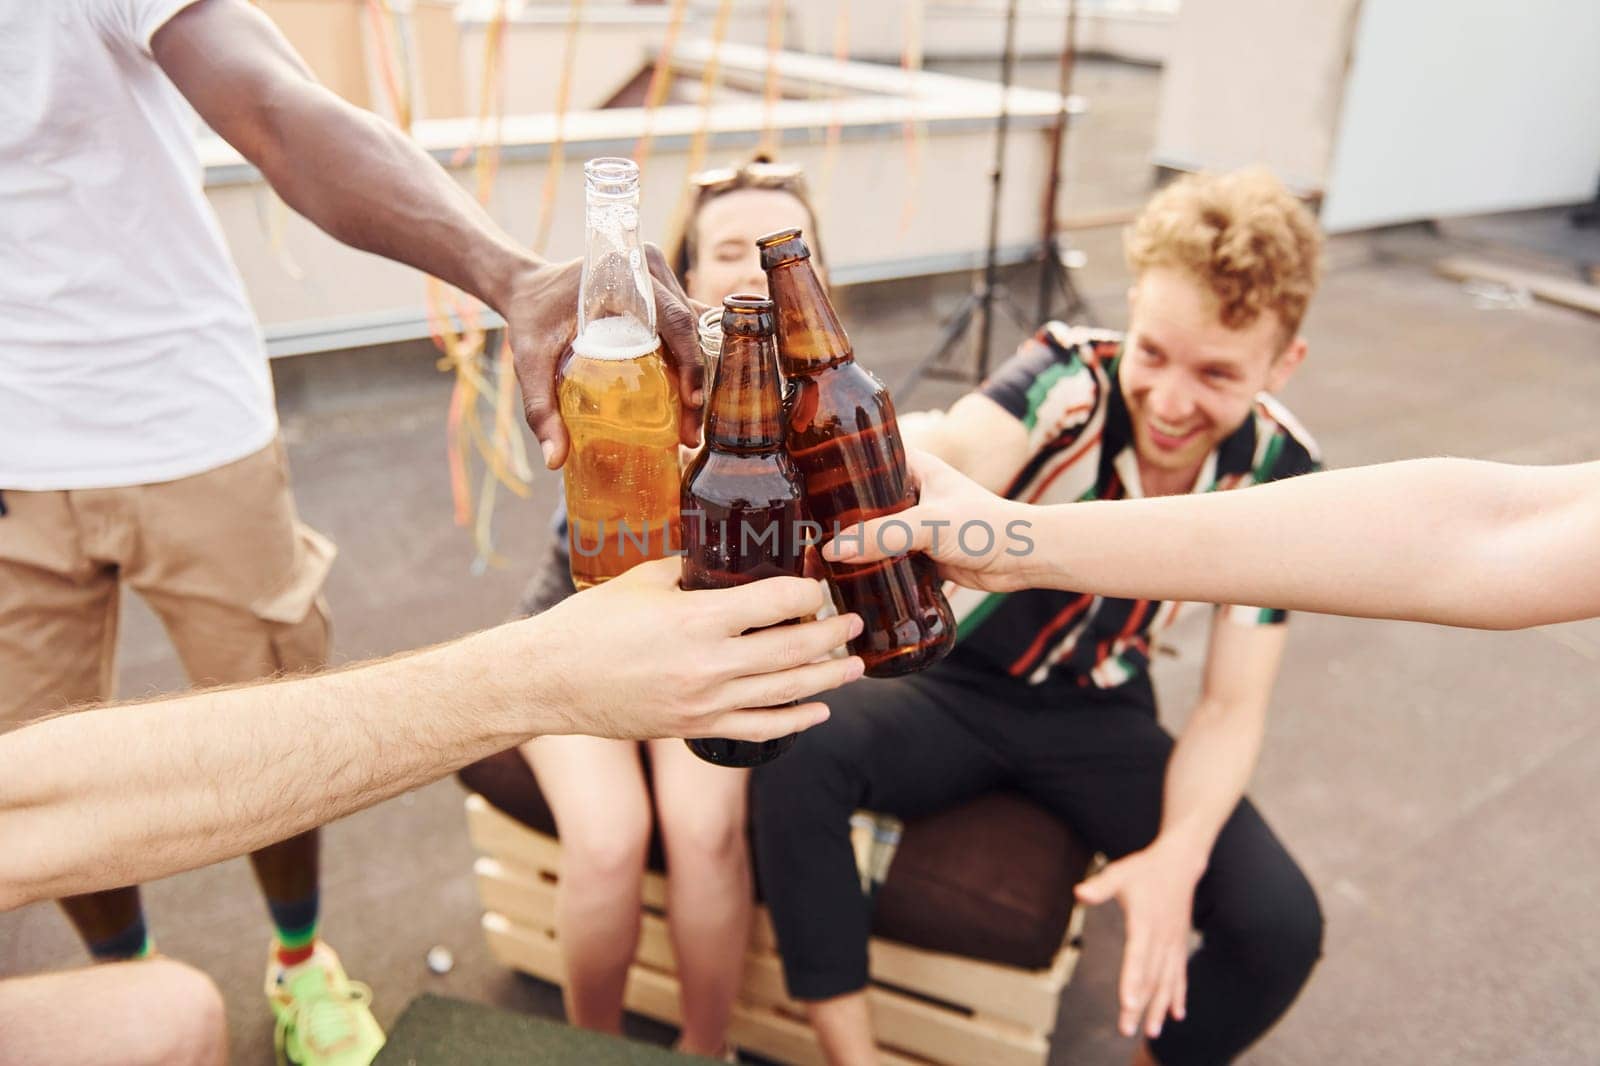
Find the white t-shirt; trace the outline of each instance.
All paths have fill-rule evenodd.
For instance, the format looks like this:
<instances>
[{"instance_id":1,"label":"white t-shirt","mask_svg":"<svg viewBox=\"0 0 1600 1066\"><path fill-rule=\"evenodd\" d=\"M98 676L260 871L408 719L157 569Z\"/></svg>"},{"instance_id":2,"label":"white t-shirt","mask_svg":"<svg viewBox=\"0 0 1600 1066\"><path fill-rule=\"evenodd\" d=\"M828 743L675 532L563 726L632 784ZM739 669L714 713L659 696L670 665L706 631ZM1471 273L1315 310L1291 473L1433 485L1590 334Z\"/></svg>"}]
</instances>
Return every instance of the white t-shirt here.
<instances>
[{"instance_id":1,"label":"white t-shirt","mask_svg":"<svg viewBox=\"0 0 1600 1066\"><path fill-rule=\"evenodd\" d=\"M0 0L0 490L112 487L166 481L210 470L264 448L277 432L272 386L258 327L202 187L202 172L192 138L198 119L152 58L149 41L160 27L195 0Z\"/></svg>"}]
</instances>

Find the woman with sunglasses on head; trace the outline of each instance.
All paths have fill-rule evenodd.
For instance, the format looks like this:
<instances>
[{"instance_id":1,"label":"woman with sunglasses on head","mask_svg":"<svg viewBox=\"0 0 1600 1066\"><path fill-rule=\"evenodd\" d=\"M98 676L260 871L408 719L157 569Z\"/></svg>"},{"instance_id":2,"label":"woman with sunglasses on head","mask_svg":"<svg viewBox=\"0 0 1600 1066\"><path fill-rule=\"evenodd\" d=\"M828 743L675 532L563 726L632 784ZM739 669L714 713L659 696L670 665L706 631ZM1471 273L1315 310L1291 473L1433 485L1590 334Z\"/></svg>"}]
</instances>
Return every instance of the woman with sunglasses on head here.
<instances>
[{"instance_id":1,"label":"woman with sunglasses on head","mask_svg":"<svg viewBox=\"0 0 1600 1066\"><path fill-rule=\"evenodd\" d=\"M557 918L567 974L565 1004L570 1023L612 1033L620 1030L626 976L638 945L641 885L654 815L659 817L669 870L690 876L668 876L668 911L671 940L681 982L683 1024L678 1048L689 1053L732 1056L725 1037L733 1003L742 975L753 897L746 831L747 771L702 762L680 740L645 741L651 774L646 778L638 742L563 735L530 741L521 748L555 817L563 848L563 873ZM728 294L768 292L755 241L763 233L796 225L815 235L816 225L799 168L759 158L743 165L694 175L694 201L672 261L692 301L717 307ZM537 615L573 593L564 509L557 508L557 533L549 558L524 595L520 614Z\"/></svg>"}]
</instances>

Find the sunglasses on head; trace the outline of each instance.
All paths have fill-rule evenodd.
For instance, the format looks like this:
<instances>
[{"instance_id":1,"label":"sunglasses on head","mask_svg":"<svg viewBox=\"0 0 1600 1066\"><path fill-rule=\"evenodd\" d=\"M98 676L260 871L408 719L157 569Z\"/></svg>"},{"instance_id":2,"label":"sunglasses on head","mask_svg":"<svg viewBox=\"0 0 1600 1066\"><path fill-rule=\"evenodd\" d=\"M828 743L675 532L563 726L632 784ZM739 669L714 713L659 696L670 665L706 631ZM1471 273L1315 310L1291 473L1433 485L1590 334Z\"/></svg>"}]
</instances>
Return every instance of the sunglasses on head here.
<instances>
[{"instance_id":1,"label":"sunglasses on head","mask_svg":"<svg viewBox=\"0 0 1600 1066\"><path fill-rule=\"evenodd\" d=\"M724 167L704 170L692 175L689 180L700 196L713 195L739 188L752 188L794 190L803 187L803 169L797 164L756 161L733 167Z\"/></svg>"}]
</instances>

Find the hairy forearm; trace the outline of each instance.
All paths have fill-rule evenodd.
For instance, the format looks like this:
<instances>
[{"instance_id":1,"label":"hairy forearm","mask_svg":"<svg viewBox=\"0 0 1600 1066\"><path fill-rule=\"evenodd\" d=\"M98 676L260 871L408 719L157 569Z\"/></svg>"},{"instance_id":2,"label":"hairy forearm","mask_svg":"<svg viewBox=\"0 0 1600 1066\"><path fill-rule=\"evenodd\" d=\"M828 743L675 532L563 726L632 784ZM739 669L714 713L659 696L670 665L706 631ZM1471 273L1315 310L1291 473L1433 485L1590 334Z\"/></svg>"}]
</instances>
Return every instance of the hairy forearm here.
<instances>
[{"instance_id":1,"label":"hairy forearm","mask_svg":"<svg viewBox=\"0 0 1600 1066\"><path fill-rule=\"evenodd\" d=\"M1178 849L1198 877L1206 865L1216 837L1244 793L1259 756L1264 726L1264 714L1234 713L1219 703L1202 700L1179 738L1170 759L1165 783L1162 821L1157 844Z\"/></svg>"},{"instance_id":2,"label":"hairy forearm","mask_svg":"<svg viewBox=\"0 0 1600 1066\"><path fill-rule=\"evenodd\" d=\"M251 851L396 795L540 731L557 731L564 726L552 701L530 700L498 681L495 663L504 661L495 630L448 645L347 671L59 716L0 737L0 910L23 903L149 880Z\"/></svg>"},{"instance_id":3,"label":"hairy forearm","mask_svg":"<svg viewBox=\"0 0 1600 1066\"><path fill-rule=\"evenodd\" d=\"M1198 496L1066 505L1044 509L1036 524L1050 585L1125 597L1233 603L1489 628L1508 628L1570 619L1600 612L1600 524L1595 493L1583 491L1600 467L1531 468L1453 459L1428 459L1316 474L1251 489Z\"/></svg>"},{"instance_id":4,"label":"hairy forearm","mask_svg":"<svg viewBox=\"0 0 1600 1066\"><path fill-rule=\"evenodd\" d=\"M499 310L506 306L515 276L541 261L512 242L465 189L407 136L385 120L349 104L310 81L279 85L263 107L263 133L251 153L267 180L287 204L343 243L407 264L456 286Z\"/></svg>"}]
</instances>

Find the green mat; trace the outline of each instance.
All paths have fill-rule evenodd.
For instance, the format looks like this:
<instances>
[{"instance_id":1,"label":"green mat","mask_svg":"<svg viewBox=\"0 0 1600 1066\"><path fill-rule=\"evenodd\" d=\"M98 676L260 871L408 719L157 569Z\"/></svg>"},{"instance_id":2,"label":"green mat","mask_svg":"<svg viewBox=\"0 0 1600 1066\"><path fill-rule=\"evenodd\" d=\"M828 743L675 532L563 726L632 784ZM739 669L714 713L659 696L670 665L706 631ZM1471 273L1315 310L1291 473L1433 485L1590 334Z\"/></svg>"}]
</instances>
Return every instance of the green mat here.
<instances>
[{"instance_id":1,"label":"green mat","mask_svg":"<svg viewBox=\"0 0 1600 1066\"><path fill-rule=\"evenodd\" d=\"M373 1066L529 1066L535 1064L581 1064L585 1066L689 1066L713 1063L710 1059L677 1054L666 1048L582 1030L551 1020L429 994L414 999L391 1029L387 1044Z\"/></svg>"}]
</instances>

